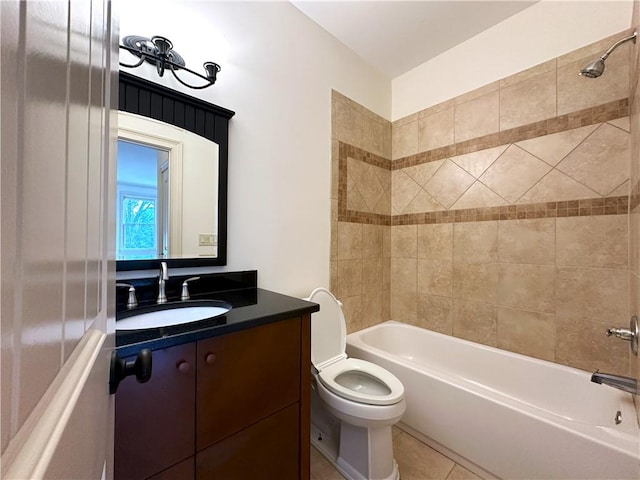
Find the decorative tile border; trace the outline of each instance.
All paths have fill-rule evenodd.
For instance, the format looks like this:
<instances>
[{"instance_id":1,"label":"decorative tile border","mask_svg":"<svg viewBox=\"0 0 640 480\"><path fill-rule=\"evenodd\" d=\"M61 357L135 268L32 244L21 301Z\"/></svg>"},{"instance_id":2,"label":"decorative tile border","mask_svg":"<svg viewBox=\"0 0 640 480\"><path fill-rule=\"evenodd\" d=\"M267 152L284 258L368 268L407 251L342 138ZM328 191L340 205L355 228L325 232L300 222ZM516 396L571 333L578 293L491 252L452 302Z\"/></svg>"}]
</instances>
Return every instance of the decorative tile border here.
<instances>
[{"instance_id":1,"label":"decorative tile border","mask_svg":"<svg viewBox=\"0 0 640 480\"><path fill-rule=\"evenodd\" d=\"M402 225L475 222L495 220L506 220L584 216L625 214L629 212L627 196L611 197L555 202L466 209L398 215L392 216L392 225Z\"/></svg>"},{"instance_id":2,"label":"decorative tile border","mask_svg":"<svg viewBox=\"0 0 640 480\"><path fill-rule=\"evenodd\" d=\"M396 215L387 215L351 210L347 209L347 158L353 158L381 168L391 169L391 161L343 142L339 142L338 177L338 221L364 224L387 225L401 225L476 222L482 221L569 217L580 216L627 214L630 210L630 198L626 196L618 196L565 201L514 205L495 207L476 208ZM637 183L631 196L631 211L640 204L640 183Z\"/></svg>"},{"instance_id":3,"label":"decorative tile border","mask_svg":"<svg viewBox=\"0 0 640 480\"><path fill-rule=\"evenodd\" d=\"M629 100L625 98L598 106L589 108L541 121L457 143L401 158L391 162L393 171L426 163L499 146L518 142L550 134L557 133L585 126L629 116Z\"/></svg>"}]
</instances>

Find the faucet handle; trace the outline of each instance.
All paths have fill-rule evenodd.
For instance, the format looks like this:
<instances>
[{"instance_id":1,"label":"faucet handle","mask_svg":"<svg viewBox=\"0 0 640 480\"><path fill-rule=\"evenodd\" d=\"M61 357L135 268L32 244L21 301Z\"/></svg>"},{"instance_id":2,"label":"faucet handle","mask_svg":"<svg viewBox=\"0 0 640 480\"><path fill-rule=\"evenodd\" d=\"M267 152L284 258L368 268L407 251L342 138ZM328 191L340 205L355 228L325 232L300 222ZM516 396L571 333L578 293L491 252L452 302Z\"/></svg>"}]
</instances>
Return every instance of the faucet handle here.
<instances>
[{"instance_id":1,"label":"faucet handle","mask_svg":"<svg viewBox=\"0 0 640 480\"><path fill-rule=\"evenodd\" d=\"M137 300L135 292L135 288L133 285L126 283L118 282L117 284L116 282L116 287L128 287L128 298L126 306L127 306L127 309L131 309L136 307L137 305Z\"/></svg>"},{"instance_id":2,"label":"faucet handle","mask_svg":"<svg viewBox=\"0 0 640 480\"><path fill-rule=\"evenodd\" d=\"M640 335L637 316L634 315L631 319L629 329L623 328L619 328L615 327L607 329L606 334L608 336L614 336L623 340L629 341L633 355L638 355L638 344Z\"/></svg>"},{"instance_id":3,"label":"faucet handle","mask_svg":"<svg viewBox=\"0 0 640 480\"><path fill-rule=\"evenodd\" d=\"M190 298L188 287L188 283L192 281L198 280L201 278L198 276L194 277L192 277L185 280L182 284L181 300L184 301L189 300Z\"/></svg>"}]
</instances>

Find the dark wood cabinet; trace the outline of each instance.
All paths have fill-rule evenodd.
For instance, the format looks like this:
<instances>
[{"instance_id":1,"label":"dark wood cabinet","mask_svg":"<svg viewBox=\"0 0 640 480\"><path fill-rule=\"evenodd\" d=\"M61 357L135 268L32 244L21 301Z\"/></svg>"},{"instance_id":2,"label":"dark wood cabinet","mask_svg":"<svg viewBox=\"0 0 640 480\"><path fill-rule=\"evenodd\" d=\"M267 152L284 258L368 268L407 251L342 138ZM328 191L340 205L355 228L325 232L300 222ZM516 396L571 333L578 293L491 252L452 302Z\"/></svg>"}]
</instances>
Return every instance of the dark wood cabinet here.
<instances>
[{"instance_id":1,"label":"dark wood cabinet","mask_svg":"<svg viewBox=\"0 0 640 480\"><path fill-rule=\"evenodd\" d=\"M195 426L195 394L194 387L196 375L195 365L196 351L196 344L186 344L153 352L153 370L151 379L145 384L137 383L133 377L127 379L120 384L116 397L115 420L114 478L128 480L145 479L193 455Z\"/></svg>"},{"instance_id":2,"label":"dark wood cabinet","mask_svg":"<svg viewBox=\"0 0 640 480\"><path fill-rule=\"evenodd\" d=\"M145 384L138 384L130 379L122 383L116 397L115 480L223 479L228 480L253 478L286 480L309 479L310 365L310 315L305 315L154 352L152 380Z\"/></svg>"}]
</instances>

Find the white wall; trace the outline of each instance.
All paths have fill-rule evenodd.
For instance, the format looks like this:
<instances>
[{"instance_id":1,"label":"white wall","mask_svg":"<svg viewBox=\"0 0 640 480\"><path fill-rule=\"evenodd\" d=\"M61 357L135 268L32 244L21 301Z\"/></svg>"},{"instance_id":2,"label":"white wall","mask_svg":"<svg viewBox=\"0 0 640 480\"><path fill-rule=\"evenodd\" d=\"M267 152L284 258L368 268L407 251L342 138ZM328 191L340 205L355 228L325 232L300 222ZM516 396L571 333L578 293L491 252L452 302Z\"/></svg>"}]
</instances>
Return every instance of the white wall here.
<instances>
[{"instance_id":1,"label":"white wall","mask_svg":"<svg viewBox=\"0 0 640 480\"><path fill-rule=\"evenodd\" d=\"M392 107L391 120L394 121L421 110L576 49L621 31L630 27L633 1L629 0L590 1L572 0L567 1L543 0L534 5L406 73L392 80Z\"/></svg>"},{"instance_id":2,"label":"white wall","mask_svg":"<svg viewBox=\"0 0 640 480\"><path fill-rule=\"evenodd\" d=\"M211 271L257 269L261 287L297 296L306 295L316 286L329 284L331 146L331 88L337 90L384 117L389 119L391 104L391 83L287 2L138 2L122 0L119 4L121 35L164 35L172 40L175 48L185 59L188 66L197 70L204 60L218 61L223 65L216 86L200 91L186 89L169 78L160 80L164 84L235 111L230 127L229 184L228 266ZM159 81L152 66L131 71L152 81ZM216 56L221 39L228 45Z\"/></svg>"}]
</instances>

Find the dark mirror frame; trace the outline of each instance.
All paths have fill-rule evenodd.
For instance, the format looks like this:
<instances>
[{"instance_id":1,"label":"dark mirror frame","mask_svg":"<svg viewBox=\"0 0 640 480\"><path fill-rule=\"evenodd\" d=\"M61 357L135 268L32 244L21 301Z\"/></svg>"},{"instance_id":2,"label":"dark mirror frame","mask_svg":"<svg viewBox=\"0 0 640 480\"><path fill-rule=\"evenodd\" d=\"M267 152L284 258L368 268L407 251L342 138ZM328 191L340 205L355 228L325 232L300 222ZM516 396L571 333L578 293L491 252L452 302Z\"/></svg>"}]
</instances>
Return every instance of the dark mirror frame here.
<instances>
[{"instance_id":1,"label":"dark mirror frame","mask_svg":"<svg viewBox=\"0 0 640 480\"><path fill-rule=\"evenodd\" d=\"M158 268L160 261L166 261L169 268L227 265L227 190L228 168L228 134L229 120L234 116L235 112L156 84L124 72L119 72L119 110L151 118L182 128L215 142L219 146L218 199L218 254L216 258L199 257L189 258L161 258L145 260L116 260L116 271L145 270Z\"/></svg>"}]
</instances>

